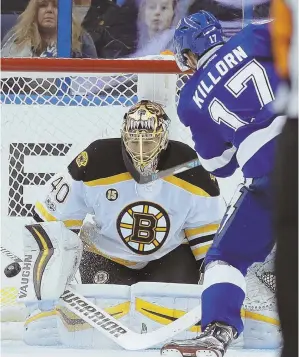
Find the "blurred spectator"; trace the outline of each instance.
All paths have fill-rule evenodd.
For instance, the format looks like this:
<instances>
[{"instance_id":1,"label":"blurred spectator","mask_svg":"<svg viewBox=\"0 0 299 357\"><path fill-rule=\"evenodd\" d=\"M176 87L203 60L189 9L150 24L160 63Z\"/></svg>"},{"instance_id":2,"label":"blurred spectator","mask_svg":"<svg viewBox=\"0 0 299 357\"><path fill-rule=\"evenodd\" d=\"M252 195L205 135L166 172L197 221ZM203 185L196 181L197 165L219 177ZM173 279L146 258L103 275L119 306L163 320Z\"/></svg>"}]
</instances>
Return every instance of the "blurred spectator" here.
<instances>
[{"instance_id":1,"label":"blurred spectator","mask_svg":"<svg viewBox=\"0 0 299 357\"><path fill-rule=\"evenodd\" d=\"M76 5L83 6L90 6L91 0L74 0L74 4Z\"/></svg>"},{"instance_id":2,"label":"blurred spectator","mask_svg":"<svg viewBox=\"0 0 299 357\"><path fill-rule=\"evenodd\" d=\"M195 0L188 10L188 14L196 13L201 10L207 11L213 14L220 22L222 26L225 37L228 39L234 35L242 29L243 25L243 11L244 1L242 0L226 1L228 0Z\"/></svg>"},{"instance_id":3,"label":"blurred spectator","mask_svg":"<svg viewBox=\"0 0 299 357\"><path fill-rule=\"evenodd\" d=\"M253 8L253 16L255 20L260 19L265 19L270 18L270 0L269 1L261 2L261 4L254 5Z\"/></svg>"},{"instance_id":4,"label":"blurred spectator","mask_svg":"<svg viewBox=\"0 0 299 357\"><path fill-rule=\"evenodd\" d=\"M122 6L118 6L116 0L92 0L91 5L82 23L82 25L85 29L92 37L96 47L98 58L113 58L125 57L135 51L136 47L137 30L136 26L137 8L134 0L126 0L122 1Z\"/></svg>"},{"instance_id":5,"label":"blurred spectator","mask_svg":"<svg viewBox=\"0 0 299 357\"><path fill-rule=\"evenodd\" d=\"M16 23L19 15L20 14L25 10L29 1L30 0L2 0L1 3L1 41L3 41L3 39L8 32Z\"/></svg>"},{"instance_id":6,"label":"blurred spectator","mask_svg":"<svg viewBox=\"0 0 299 357\"><path fill-rule=\"evenodd\" d=\"M2 0L1 3L1 14L8 13L19 13L23 12L26 8L28 4L29 0Z\"/></svg>"},{"instance_id":7,"label":"blurred spectator","mask_svg":"<svg viewBox=\"0 0 299 357\"><path fill-rule=\"evenodd\" d=\"M138 23L137 21L138 31L138 41L137 50L133 57L141 57L143 56L160 54L163 50L172 50L172 40L174 31L179 19L183 17L186 13L188 1L168 0L138 0L139 4Z\"/></svg>"},{"instance_id":8,"label":"blurred spectator","mask_svg":"<svg viewBox=\"0 0 299 357\"><path fill-rule=\"evenodd\" d=\"M221 0L194 0L188 11L188 14L196 13L201 10L207 11L213 14L221 23L226 39L228 39L234 35L250 22L254 22L258 20L263 20L269 18L269 0ZM245 9L248 17L244 18Z\"/></svg>"},{"instance_id":9,"label":"blurred spectator","mask_svg":"<svg viewBox=\"0 0 299 357\"><path fill-rule=\"evenodd\" d=\"M17 23L5 37L3 46L1 52L1 57L57 57L57 0L30 0L24 12L19 17ZM72 57L96 57L96 50L91 37L84 31L79 23L73 17L72 22Z\"/></svg>"},{"instance_id":10,"label":"blurred spectator","mask_svg":"<svg viewBox=\"0 0 299 357\"><path fill-rule=\"evenodd\" d=\"M235 0L234 2L209 0L195 0L188 10L188 14L198 13L201 9L209 12L213 14L219 21L230 21L238 19L242 19L243 4L243 0Z\"/></svg>"},{"instance_id":11,"label":"blurred spectator","mask_svg":"<svg viewBox=\"0 0 299 357\"><path fill-rule=\"evenodd\" d=\"M82 22L91 4L91 0L73 0L73 13L78 21L82 24Z\"/></svg>"}]
</instances>

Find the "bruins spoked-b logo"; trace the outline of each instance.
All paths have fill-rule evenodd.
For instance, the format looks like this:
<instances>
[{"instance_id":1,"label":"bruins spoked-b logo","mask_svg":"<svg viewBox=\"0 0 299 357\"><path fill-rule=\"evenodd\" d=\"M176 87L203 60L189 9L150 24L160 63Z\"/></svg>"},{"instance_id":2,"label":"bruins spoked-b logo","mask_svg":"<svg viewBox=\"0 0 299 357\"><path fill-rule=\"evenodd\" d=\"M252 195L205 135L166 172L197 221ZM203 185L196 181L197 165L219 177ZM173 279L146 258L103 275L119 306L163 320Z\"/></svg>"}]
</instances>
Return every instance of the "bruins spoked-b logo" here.
<instances>
[{"instance_id":1,"label":"bruins spoked-b logo","mask_svg":"<svg viewBox=\"0 0 299 357\"><path fill-rule=\"evenodd\" d=\"M105 271L99 271L95 274L94 279L94 283L99 284L104 284L108 282L109 280L109 274Z\"/></svg>"},{"instance_id":2,"label":"bruins spoked-b logo","mask_svg":"<svg viewBox=\"0 0 299 357\"><path fill-rule=\"evenodd\" d=\"M143 255L151 254L161 248L165 241L169 233L170 227L170 221L167 212L160 206L154 203L143 201L139 201L125 207L119 215L117 221L117 229L120 236L129 249L136 253Z\"/></svg>"}]
</instances>

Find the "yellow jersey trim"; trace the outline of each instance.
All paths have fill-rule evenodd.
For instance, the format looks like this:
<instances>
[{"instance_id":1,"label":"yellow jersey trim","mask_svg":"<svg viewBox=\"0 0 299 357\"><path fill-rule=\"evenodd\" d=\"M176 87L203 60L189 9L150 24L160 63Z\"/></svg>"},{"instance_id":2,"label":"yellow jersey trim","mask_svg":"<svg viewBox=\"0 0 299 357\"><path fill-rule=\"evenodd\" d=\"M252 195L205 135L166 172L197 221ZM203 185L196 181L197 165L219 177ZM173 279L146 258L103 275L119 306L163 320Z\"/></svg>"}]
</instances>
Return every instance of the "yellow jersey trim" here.
<instances>
[{"instance_id":1,"label":"yellow jersey trim","mask_svg":"<svg viewBox=\"0 0 299 357\"><path fill-rule=\"evenodd\" d=\"M193 250L192 251L193 255L196 257L200 255L202 255L206 254L209 249L211 245L212 244L209 244L195 249Z\"/></svg>"},{"instance_id":2,"label":"yellow jersey trim","mask_svg":"<svg viewBox=\"0 0 299 357\"><path fill-rule=\"evenodd\" d=\"M217 231L220 225L218 224L211 224L196 228L185 229L185 234L187 238L189 238L195 236L199 236L202 234L209 233L213 233Z\"/></svg>"},{"instance_id":3,"label":"yellow jersey trim","mask_svg":"<svg viewBox=\"0 0 299 357\"><path fill-rule=\"evenodd\" d=\"M193 194L205 197L210 197L210 195L205 191L201 188L190 183L186 181L181 179L174 176L171 176L163 178L163 180L181 188Z\"/></svg>"},{"instance_id":4,"label":"yellow jersey trim","mask_svg":"<svg viewBox=\"0 0 299 357\"><path fill-rule=\"evenodd\" d=\"M39 202L38 201L35 205L36 210L38 210L38 212L46 222L54 221L58 221L58 219L49 213L43 205ZM83 220L66 220L62 221L66 227L81 227L83 223Z\"/></svg>"},{"instance_id":5,"label":"yellow jersey trim","mask_svg":"<svg viewBox=\"0 0 299 357\"><path fill-rule=\"evenodd\" d=\"M106 178L102 178L94 180L84 182L85 185L89 186L93 187L91 186L109 185L121 182L126 181L133 179L130 173L126 172L127 173L124 173L112 176Z\"/></svg>"}]
</instances>

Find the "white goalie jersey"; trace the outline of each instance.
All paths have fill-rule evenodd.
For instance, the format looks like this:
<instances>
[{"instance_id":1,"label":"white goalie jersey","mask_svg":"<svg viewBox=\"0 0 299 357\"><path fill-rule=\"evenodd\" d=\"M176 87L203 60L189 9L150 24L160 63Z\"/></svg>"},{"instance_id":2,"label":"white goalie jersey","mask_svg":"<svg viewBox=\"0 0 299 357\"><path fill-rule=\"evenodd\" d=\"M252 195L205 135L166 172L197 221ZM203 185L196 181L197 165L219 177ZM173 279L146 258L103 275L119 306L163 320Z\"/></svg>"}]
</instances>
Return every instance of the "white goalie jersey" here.
<instances>
[{"instance_id":1,"label":"white goalie jersey","mask_svg":"<svg viewBox=\"0 0 299 357\"><path fill-rule=\"evenodd\" d=\"M184 242L188 242L196 260L201 262L211 244L225 210L224 202L219 194L218 181L201 167L196 168L143 185L138 185L126 168L122 154L121 139L106 139L96 141L91 144L72 161L65 172L56 174L45 186L43 195L35 206L36 219L44 221L63 221L66 227L73 230L80 230L84 220L88 214L92 215L95 223L95 229L87 234L82 230L80 235L87 250L107 257L123 265L136 269L144 267L148 262L164 256ZM170 141L167 149L160 158L159 169L165 169L197 157L195 151L183 143Z\"/></svg>"}]
</instances>

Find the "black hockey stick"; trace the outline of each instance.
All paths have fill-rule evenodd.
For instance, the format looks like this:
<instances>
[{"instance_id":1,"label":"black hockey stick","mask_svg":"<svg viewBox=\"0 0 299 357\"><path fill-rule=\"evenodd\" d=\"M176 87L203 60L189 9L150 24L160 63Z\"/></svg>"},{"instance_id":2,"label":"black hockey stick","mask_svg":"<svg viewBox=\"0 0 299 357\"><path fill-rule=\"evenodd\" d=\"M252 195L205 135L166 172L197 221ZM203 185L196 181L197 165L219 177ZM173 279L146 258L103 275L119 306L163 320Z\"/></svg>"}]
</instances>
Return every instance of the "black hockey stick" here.
<instances>
[{"instance_id":1,"label":"black hockey stick","mask_svg":"<svg viewBox=\"0 0 299 357\"><path fill-rule=\"evenodd\" d=\"M174 175L181 172L194 168L201 165L201 164L198 158L189 161L161 171L145 176L144 176L140 174L139 177L135 178L138 183L141 184L146 184L153 181L160 179L164 177Z\"/></svg>"},{"instance_id":2,"label":"black hockey stick","mask_svg":"<svg viewBox=\"0 0 299 357\"><path fill-rule=\"evenodd\" d=\"M156 173L150 174L145 176L145 175L140 174L140 172L136 170L131 160L130 160L125 148L123 144L122 147L122 153L125 163L125 165L128 169L135 181L139 184L146 184L151 182L162 178L165 177L177 174L184 171L194 168L198 166L202 166L198 158L194 159L191 160L169 168L164 170L161 170Z\"/></svg>"}]
</instances>

